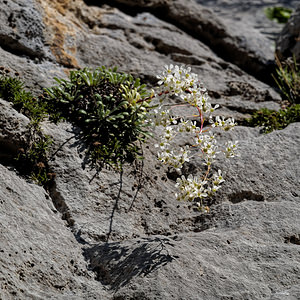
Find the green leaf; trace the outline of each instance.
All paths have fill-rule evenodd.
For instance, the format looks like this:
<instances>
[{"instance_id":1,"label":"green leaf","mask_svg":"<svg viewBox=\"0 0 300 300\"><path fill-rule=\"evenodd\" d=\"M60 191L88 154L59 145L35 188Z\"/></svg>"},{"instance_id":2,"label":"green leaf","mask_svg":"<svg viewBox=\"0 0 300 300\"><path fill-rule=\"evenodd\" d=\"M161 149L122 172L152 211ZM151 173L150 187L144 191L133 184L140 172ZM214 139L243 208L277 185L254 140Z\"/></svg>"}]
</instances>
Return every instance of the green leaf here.
<instances>
[{"instance_id":1,"label":"green leaf","mask_svg":"<svg viewBox=\"0 0 300 300\"><path fill-rule=\"evenodd\" d=\"M97 121L94 119L87 119L86 118L85 123L89 123Z\"/></svg>"}]
</instances>

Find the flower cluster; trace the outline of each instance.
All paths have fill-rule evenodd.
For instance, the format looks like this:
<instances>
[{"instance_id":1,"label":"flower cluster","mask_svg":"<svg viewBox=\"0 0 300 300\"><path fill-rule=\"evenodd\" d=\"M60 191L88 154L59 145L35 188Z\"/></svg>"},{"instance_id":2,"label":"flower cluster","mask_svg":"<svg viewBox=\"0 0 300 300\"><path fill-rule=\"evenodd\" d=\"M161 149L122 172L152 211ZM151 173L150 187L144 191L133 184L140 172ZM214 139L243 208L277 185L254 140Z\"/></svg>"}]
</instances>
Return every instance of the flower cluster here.
<instances>
[{"instance_id":1,"label":"flower cluster","mask_svg":"<svg viewBox=\"0 0 300 300\"><path fill-rule=\"evenodd\" d=\"M212 120L212 127L221 127L226 131L230 130L231 129L235 126L235 123L233 118L229 118L225 120L225 118L224 117L216 116L214 123Z\"/></svg>"},{"instance_id":2,"label":"flower cluster","mask_svg":"<svg viewBox=\"0 0 300 300\"><path fill-rule=\"evenodd\" d=\"M218 172L214 173L211 179L211 185L209 186L207 180L202 180L197 177L190 174L187 178L183 175L179 178L177 178L176 183L176 187L179 189L179 193L176 193L176 198L185 200L192 201L196 198L202 199L208 196L212 196L220 187L220 184L225 181L222 176L221 170L218 170Z\"/></svg>"},{"instance_id":3,"label":"flower cluster","mask_svg":"<svg viewBox=\"0 0 300 300\"><path fill-rule=\"evenodd\" d=\"M218 105L212 106L207 92L200 82L197 74L191 73L191 69L188 68L170 65L166 66L162 74L158 76L158 87L155 96L158 104L151 117L151 122L156 126L161 126L163 130L159 137L159 141L155 146L159 148L158 159L164 164L174 168L179 172L184 163L189 161L193 157L198 156L207 168L205 174L198 176L187 175L187 178L183 175L177 179L176 186L179 192L175 194L178 200L195 201L201 205L203 198L210 197L219 189L221 184L224 180L220 169L217 173L211 174L211 167L217 156L222 151L227 159L236 156L237 142L228 141L220 152L215 137L210 131L211 128L219 127L226 131L231 129L235 126L235 122L233 118L227 118L216 116L214 119L211 114L218 108ZM193 120L179 116L174 115L172 109L178 105L170 106L167 102L168 98L176 96L182 101L179 105L185 105L194 107L197 114L197 120ZM173 141L180 132L190 136L190 146L180 147Z\"/></svg>"}]
</instances>

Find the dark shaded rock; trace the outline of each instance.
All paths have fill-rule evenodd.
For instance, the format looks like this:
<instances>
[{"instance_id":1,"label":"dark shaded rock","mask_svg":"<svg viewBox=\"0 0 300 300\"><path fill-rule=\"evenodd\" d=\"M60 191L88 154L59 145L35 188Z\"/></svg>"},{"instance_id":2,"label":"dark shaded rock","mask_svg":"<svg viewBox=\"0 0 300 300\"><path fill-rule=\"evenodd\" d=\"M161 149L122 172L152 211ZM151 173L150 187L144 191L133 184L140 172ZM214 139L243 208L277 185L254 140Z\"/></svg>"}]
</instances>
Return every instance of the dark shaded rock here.
<instances>
[{"instance_id":1,"label":"dark shaded rock","mask_svg":"<svg viewBox=\"0 0 300 300\"><path fill-rule=\"evenodd\" d=\"M300 62L300 7L299 5L293 13L285 26L282 31L276 42L276 53L280 60L284 60L294 55L297 61Z\"/></svg>"},{"instance_id":2,"label":"dark shaded rock","mask_svg":"<svg viewBox=\"0 0 300 300\"><path fill-rule=\"evenodd\" d=\"M220 18L209 9L203 6L207 4L208 8L222 7L222 3L213 3L210 1L196 1L204 5L197 4L194 0L184 1L159 1L153 0L144 2L127 0L116 0L107 2L107 4L115 6L126 12L130 12L134 15L146 9L154 15L164 20L177 26L185 32L208 45L220 57L235 64L261 80L265 82L272 82L270 75L272 69L273 59L273 55L272 46L269 40L265 38L257 29L253 23L249 27L249 22L245 22L244 16L248 17L251 14L232 14L228 17ZM275 26L280 31L279 26L266 19L265 22L269 24L269 28ZM230 5L230 7L241 8L240 2ZM95 1L85 1L89 4L98 5ZM252 3L247 5L254 8L256 6ZM237 19L243 20L237 23Z\"/></svg>"},{"instance_id":3,"label":"dark shaded rock","mask_svg":"<svg viewBox=\"0 0 300 300\"><path fill-rule=\"evenodd\" d=\"M267 7L282 6L292 9L296 9L298 2L295 0L280 0L276 1L262 0L258 1L242 0L234 0L230 1L224 0L197 0L198 3L212 10L228 27L229 34L236 37L236 39L242 41L246 44L244 46L257 55L271 62L274 60L275 42L279 35L284 25L278 23L267 18L264 12Z\"/></svg>"}]
</instances>

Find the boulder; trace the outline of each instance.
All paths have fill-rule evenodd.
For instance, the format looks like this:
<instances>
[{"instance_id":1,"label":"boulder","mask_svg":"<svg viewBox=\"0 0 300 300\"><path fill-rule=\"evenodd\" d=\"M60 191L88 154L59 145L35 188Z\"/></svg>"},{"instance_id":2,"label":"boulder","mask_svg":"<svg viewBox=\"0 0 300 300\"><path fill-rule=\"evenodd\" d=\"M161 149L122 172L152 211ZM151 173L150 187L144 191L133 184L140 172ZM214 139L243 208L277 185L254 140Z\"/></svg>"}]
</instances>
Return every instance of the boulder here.
<instances>
[{"instance_id":1,"label":"boulder","mask_svg":"<svg viewBox=\"0 0 300 300\"><path fill-rule=\"evenodd\" d=\"M176 201L174 187L177 174L171 172L156 160L155 137L150 138L143 148L145 159L126 165L122 173L107 167L96 171L89 163L84 142L79 128L67 122L56 124L46 121L42 123L42 131L53 139L49 155L49 167L54 179L47 187L40 186L18 173L18 162L14 159L28 129L29 120L4 99L0 99L0 279L0 299L106 299L111 300L156 299L256 299L285 300L298 299L300 291L299 216L299 162L300 123L291 124L283 130L261 136L259 129L237 126L234 131L215 133L221 142L228 139L239 140L240 156L229 161L219 158L214 167L223 171L226 180L219 192L208 204L210 211L206 213L199 211L190 203ZM279 110L280 98L272 87L258 79L268 70L269 51L262 53L259 43L263 40L260 34L256 45L246 40L250 30L243 32L242 26L235 33L229 22L229 9L218 11L206 1L201 1L202 6L191 0L149 0L145 1L123 0L108 1L70 0L33 0L25 2L0 0L0 65L19 72L27 87L36 94L54 83L53 77L66 78L70 70L83 67L118 66L120 71L130 72L140 77L150 86L157 82L156 76L165 64L188 64L207 88L214 104L219 103L221 107L217 114L235 117L240 124L254 111L263 107ZM183 173L200 174L203 167L199 159L194 158L184 166ZM177 142L184 145L186 141L182 138ZM254 9L256 4L245 1Z\"/></svg>"},{"instance_id":2,"label":"boulder","mask_svg":"<svg viewBox=\"0 0 300 300\"><path fill-rule=\"evenodd\" d=\"M46 216L55 219L50 223L55 233L59 232L59 242L65 250L65 234L75 245L68 245L68 253L57 254L62 260L77 261L80 257L80 249L95 277L87 275L94 294L83 294L85 279L80 277L79 283L73 281L66 286L68 273L65 269L59 282L63 284L58 287L51 273L43 276L47 278L50 287L44 288L37 282L31 294L18 280L20 267L28 280L34 280L31 273L17 260L9 264L11 279L4 287L3 295L22 295L24 299L36 296L51 295L59 298L52 289L51 285L68 295L74 295L75 299L88 299L93 296L108 299L212 299L228 297L257 299L266 298L275 299L280 295L297 297L299 290L294 283L298 281L299 267L293 263L300 259L298 250L299 236L299 185L297 174L299 170L299 160L296 146L300 143L299 123L291 125L284 130L261 136L257 129L238 127L233 131L219 136L221 141L230 138L240 140L240 157L228 162L221 160L216 165L226 173L226 182L211 207L211 212L207 214L200 213L187 203L176 202L174 194L174 179L168 176L167 170L155 162L155 149L152 142L146 145L143 169L128 165L122 175L105 168L97 174L86 164L84 146L78 136L78 129L67 123L56 125L44 123L43 130L54 138L53 150L55 155L50 163L52 171L56 174L55 181L47 195L43 189L21 179L12 169L2 168L3 179L9 177L10 186L26 208L24 218L16 208L4 208L10 212L10 221L15 218L22 229L18 238L24 250L23 238L28 235L27 230L43 231ZM51 242L52 229L47 226L47 264L56 271L57 258L53 258L51 251L59 251L58 244ZM33 250L34 257L39 257L41 242L35 232L35 242L26 239L26 247ZM39 223L28 228L28 209L33 207L44 211L29 214L36 217ZM7 252L15 237L8 232L2 244ZM194 159L187 168L196 175L202 164ZM38 265L42 272L47 270L42 256ZM14 244L14 260L21 250L18 244ZM16 113L11 117L16 120L25 118ZM10 199L5 193L0 199ZM4 186L1 191L10 190ZM4 263L3 271L8 268ZM23 185L22 192L17 191ZM287 291L286 286L293 287ZM106 295L103 288L109 291Z\"/></svg>"},{"instance_id":3,"label":"boulder","mask_svg":"<svg viewBox=\"0 0 300 300\"><path fill-rule=\"evenodd\" d=\"M288 0L290 1L280 0L275 2L267 0L256 1L240 0L197 0L198 3L214 12L222 21L225 24L230 36L234 36L239 43L255 56L261 57L261 60L273 64L274 62L275 42L281 34L284 25L268 19L265 14L265 9L271 7L278 6L278 7L282 6L290 9L295 10L298 5L298 0Z\"/></svg>"},{"instance_id":4,"label":"boulder","mask_svg":"<svg viewBox=\"0 0 300 300\"><path fill-rule=\"evenodd\" d=\"M110 299L105 291L94 279L94 274L88 270L87 263L82 255L82 248L55 208L51 199L42 187L27 181L20 177L13 168L0 165L0 206L1 210L0 221L0 251L1 255L0 264L0 293L1 299L43 299L47 298L56 299Z\"/></svg>"},{"instance_id":5,"label":"boulder","mask_svg":"<svg viewBox=\"0 0 300 300\"><path fill-rule=\"evenodd\" d=\"M106 3L110 5L116 6L120 9L134 15L146 9L154 15L166 21L175 25L190 35L210 46L210 48L222 58L233 63L263 81L268 82L272 81L270 74L273 62L273 54L272 47L269 40L264 37L256 28L255 30L253 23L245 22L245 18L240 22L235 22L239 15L232 15L227 18L220 18L210 10L210 8L221 7L223 3L215 3L212 5L211 1L197 1L198 5L194 0L183 1L179 0L173 1L159 1L153 0L147 1L123 0L106 1ZM97 5L95 1L85 0L87 4ZM234 7L241 7L240 3L236 2Z\"/></svg>"},{"instance_id":6,"label":"boulder","mask_svg":"<svg viewBox=\"0 0 300 300\"><path fill-rule=\"evenodd\" d=\"M295 58L299 63L300 59L300 6L298 6L289 19L282 31L276 42L276 53L280 60L285 60L288 58L295 56Z\"/></svg>"}]
</instances>

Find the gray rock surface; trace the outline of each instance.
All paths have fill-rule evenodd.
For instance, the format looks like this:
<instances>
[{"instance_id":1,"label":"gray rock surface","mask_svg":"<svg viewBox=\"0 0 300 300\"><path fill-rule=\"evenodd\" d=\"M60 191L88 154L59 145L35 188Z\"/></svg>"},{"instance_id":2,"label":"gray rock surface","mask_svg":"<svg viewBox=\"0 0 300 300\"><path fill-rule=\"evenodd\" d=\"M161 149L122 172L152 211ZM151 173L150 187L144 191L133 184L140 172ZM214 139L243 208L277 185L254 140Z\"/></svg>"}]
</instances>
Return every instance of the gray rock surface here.
<instances>
[{"instance_id":1,"label":"gray rock surface","mask_svg":"<svg viewBox=\"0 0 300 300\"><path fill-rule=\"evenodd\" d=\"M82 169L83 159L72 146L73 142L64 145L53 164L53 169L58 170L55 189L51 194L59 195L59 199L65 203L76 235L85 243L85 257L90 260L90 266L97 274L97 279L115 293L114 299L221 299L227 296L235 299L267 299L283 291L283 287L296 284L299 280L300 265L296 263L299 259L299 252L297 244L299 228L299 160L297 156L300 139L299 124L293 124L284 130L263 136L259 135L257 130L241 127L236 129L233 138L239 137L241 146L241 156L227 164L222 161L217 165L226 172L227 180L210 214L204 215L195 212L184 203L175 202L173 194L173 181L164 176L164 172L152 163L151 154L147 153L143 172L146 179L135 200L132 210L128 210L136 191L131 188L136 185L129 166L123 177L121 188L114 173L105 169L89 184L91 178L87 171ZM192 161L190 169L197 170L202 166ZM57 138L60 131L52 128ZM64 136L61 142L67 140L69 136ZM295 296L300 291L295 287ZM285 257L293 258L286 261ZM108 243L102 243L108 239Z\"/></svg>"},{"instance_id":2,"label":"gray rock surface","mask_svg":"<svg viewBox=\"0 0 300 300\"><path fill-rule=\"evenodd\" d=\"M26 132L26 127L29 123L28 118L21 114L19 114L12 108L12 104L0 98L0 126L1 130L0 135L1 153L0 156L1 162L5 162L6 160L10 160L10 158L17 154L18 148L22 146L23 138Z\"/></svg>"},{"instance_id":3,"label":"gray rock surface","mask_svg":"<svg viewBox=\"0 0 300 300\"><path fill-rule=\"evenodd\" d=\"M30 57L39 58L45 56L44 40L44 26L41 15L35 2L31 0L25 2L23 1L9 1L1 0L0 3L1 7L0 14L1 21L0 38L0 46L12 53L23 54Z\"/></svg>"},{"instance_id":4,"label":"gray rock surface","mask_svg":"<svg viewBox=\"0 0 300 300\"><path fill-rule=\"evenodd\" d=\"M294 11L281 33L277 40L276 47L276 52L280 60L281 59L282 60L295 56L296 60L300 62L300 7L299 5L295 11Z\"/></svg>"},{"instance_id":5,"label":"gray rock surface","mask_svg":"<svg viewBox=\"0 0 300 300\"><path fill-rule=\"evenodd\" d=\"M271 4L266 1L257 3L252 1L219 1L196 1L203 6L197 5L194 0L183 1L160 1L152 0L148 1L116 0L114 2L121 10L129 11L127 6L130 6L132 14L136 14L145 8L153 14L165 20L174 24L186 32L209 45L213 50L217 54L224 59L232 62L256 77L265 82L271 82L270 74L273 62L274 42L272 43L268 37L270 37L274 40L274 35L278 34L281 27L267 19L262 12L258 11L257 7L265 7ZM258 12L258 17L252 18L253 12ZM213 14L210 9L216 10L217 14ZM95 2L86 0L87 3L95 4ZM289 1L291 6L297 1ZM105 2L110 4L110 1Z\"/></svg>"},{"instance_id":6,"label":"gray rock surface","mask_svg":"<svg viewBox=\"0 0 300 300\"><path fill-rule=\"evenodd\" d=\"M80 138L79 129L66 122L55 125L45 121L42 126L43 131L54 138L49 165L55 177L48 191L19 175L13 157L20 146L27 130L28 119L15 111L5 99L0 99L0 299L103 299L108 300L181 299L185 300L246 299L295 300L300 296L300 218L300 163L299 159L300 123L291 124L286 129L265 135L259 134L259 129L240 126L231 132L217 134L221 141L228 139L239 140L240 156L230 161L218 160L215 167L223 170L226 180L220 192L209 205L211 211L206 214L196 211L190 203L176 202L174 194L174 175L155 160L154 139L150 139L144 147L145 160L126 166L123 174L104 168L97 174L86 161L85 145ZM254 1L242 1L239 6L237 1L201 1L202 7L193 1L165 0L136 1L132 0L102 1L101 6L94 1L68 0L51 1L41 0L21 2L0 0L0 64L20 73L27 86L37 93L44 87L53 84L53 76L65 77L72 68L118 65L120 70L130 72L143 78L149 85L155 82L155 76L165 64L188 64L198 74L211 95L213 103L221 103L219 114L235 117L241 124L254 110L264 107L280 109L280 97L271 87L257 79L268 72L267 62L271 59L271 51L265 48L280 28L269 21L258 23L261 28L254 28L254 16L261 16L260 5ZM193 160L185 166L184 172L199 173L202 167L199 161ZM263 1L262 5L274 5L273 1ZM230 10L235 13L236 18L230 20ZM257 41L253 43L253 34L257 34ZM225 55L226 51L233 53L232 57Z\"/></svg>"},{"instance_id":7,"label":"gray rock surface","mask_svg":"<svg viewBox=\"0 0 300 300\"><path fill-rule=\"evenodd\" d=\"M197 0L198 3L210 9L223 19L221 20L228 25L231 29L230 33L238 37L246 43L249 48L256 52L260 53L264 52L263 56L272 61L274 60L275 42L284 25L280 24L275 21L272 21L267 18L264 12L265 8L280 6L289 8L295 10L298 5L298 1L294 0L261 0L257 1L245 0Z\"/></svg>"},{"instance_id":8,"label":"gray rock surface","mask_svg":"<svg viewBox=\"0 0 300 300\"><path fill-rule=\"evenodd\" d=\"M14 170L0 165L1 178L0 183L0 206L1 210L0 221L0 293L1 299L109 299L108 294L94 281L94 274L87 269L87 263L82 255L82 249L72 233L67 227L54 207L49 195L45 193L44 189L19 177Z\"/></svg>"}]
</instances>

